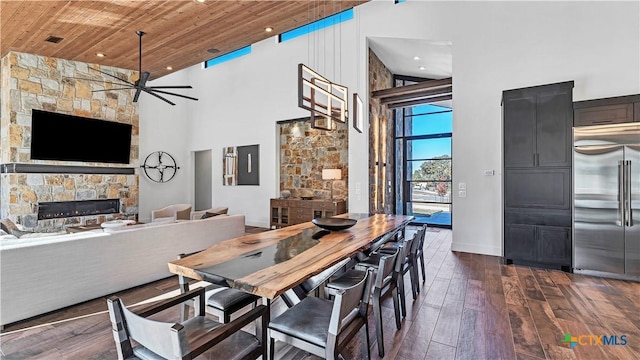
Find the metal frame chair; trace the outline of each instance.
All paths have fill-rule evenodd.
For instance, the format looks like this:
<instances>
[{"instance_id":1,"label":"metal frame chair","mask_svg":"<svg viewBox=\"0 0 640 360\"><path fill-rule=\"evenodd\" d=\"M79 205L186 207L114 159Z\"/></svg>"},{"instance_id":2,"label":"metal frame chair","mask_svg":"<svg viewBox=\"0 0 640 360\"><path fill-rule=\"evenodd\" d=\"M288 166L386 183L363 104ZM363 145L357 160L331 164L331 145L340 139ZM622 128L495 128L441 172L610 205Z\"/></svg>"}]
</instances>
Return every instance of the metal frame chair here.
<instances>
[{"instance_id":1,"label":"metal frame chair","mask_svg":"<svg viewBox=\"0 0 640 360\"><path fill-rule=\"evenodd\" d=\"M244 360L266 358L266 346L267 306L261 305L227 324L222 324L206 317L204 301L205 293L203 288L198 288L134 312L126 308L119 298L113 296L107 300L113 335L117 349L118 359L192 359L215 347L216 356L222 359ZM148 317L197 297L196 316L182 322L164 322L148 319ZM256 324L256 335L240 330L245 326L260 318L262 320Z\"/></svg>"},{"instance_id":2,"label":"metal frame chair","mask_svg":"<svg viewBox=\"0 0 640 360\"><path fill-rule=\"evenodd\" d=\"M355 265L355 269L348 271L342 275L337 277L329 282L326 286L328 294L332 295L337 291L351 286L362 278L366 272L370 269L374 272L375 276L371 292L372 305L374 313L378 351L380 357L384 357L384 343L383 332L382 309L381 300L386 294L391 293L393 298L396 327L399 331L401 327L401 319L398 286L398 276L400 268L397 263L399 253L403 252L403 247L401 244L392 254L374 253L367 258Z\"/></svg>"},{"instance_id":3,"label":"metal frame chair","mask_svg":"<svg viewBox=\"0 0 640 360\"><path fill-rule=\"evenodd\" d=\"M230 322L232 314L250 305L255 308L258 302L261 298L255 295L225 286L217 284L210 284L205 287L205 294L206 312L216 316L220 322L225 323ZM182 275L178 275L179 286L181 293L185 293L189 291L189 283L192 279ZM189 309L190 302L185 302L181 308L181 320L186 320ZM177 259L181 259L192 254L179 254Z\"/></svg>"},{"instance_id":4,"label":"metal frame chair","mask_svg":"<svg viewBox=\"0 0 640 360\"><path fill-rule=\"evenodd\" d=\"M313 297L307 297L274 319L269 324L270 352L270 360L274 359L275 340L285 342L295 347L326 359L334 360L340 358L340 353L350 342L359 331L362 337L362 356L366 359L370 358L367 315L369 295L372 281L371 270L368 270L360 281L350 287L336 291L334 301Z\"/></svg>"}]
</instances>

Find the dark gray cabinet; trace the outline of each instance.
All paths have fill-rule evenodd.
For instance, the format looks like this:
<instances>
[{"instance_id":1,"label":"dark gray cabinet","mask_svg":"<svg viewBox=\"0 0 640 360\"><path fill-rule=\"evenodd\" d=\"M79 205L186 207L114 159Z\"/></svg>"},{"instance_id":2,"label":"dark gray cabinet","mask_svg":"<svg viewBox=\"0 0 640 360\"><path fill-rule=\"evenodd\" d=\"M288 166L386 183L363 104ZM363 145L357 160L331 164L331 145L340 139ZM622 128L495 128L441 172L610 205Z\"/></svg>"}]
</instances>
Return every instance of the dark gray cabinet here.
<instances>
[{"instance_id":1,"label":"dark gray cabinet","mask_svg":"<svg viewBox=\"0 0 640 360\"><path fill-rule=\"evenodd\" d=\"M574 126L581 126L602 125L633 122L640 122L640 95L629 95L623 96L581 101L574 102Z\"/></svg>"},{"instance_id":2,"label":"dark gray cabinet","mask_svg":"<svg viewBox=\"0 0 640 360\"><path fill-rule=\"evenodd\" d=\"M530 88L505 91L503 96L504 142L504 164L506 168L519 167L568 167L571 163L571 148L566 146L571 140L572 119L572 88L552 86L546 90Z\"/></svg>"},{"instance_id":3,"label":"dark gray cabinet","mask_svg":"<svg viewBox=\"0 0 640 360\"><path fill-rule=\"evenodd\" d=\"M531 225L527 224L507 224L505 227L505 252L509 253L512 257L521 261L525 264L547 264L564 268L570 268L571 264L571 228L563 227Z\"/></svg>"},{"instance_id":4,"label":"dark gray cabinet","mask_svg":"<svg viewBox=\"0 0 640 360\"><path fill-rule=\"evenodd\" d=\"M504 259L506 263L513 263L570 270L571 266L571 180L573 107L572 95L573 81L504 91L502 101L503 110L504 208Z\"/></svg>"}]
</instances>

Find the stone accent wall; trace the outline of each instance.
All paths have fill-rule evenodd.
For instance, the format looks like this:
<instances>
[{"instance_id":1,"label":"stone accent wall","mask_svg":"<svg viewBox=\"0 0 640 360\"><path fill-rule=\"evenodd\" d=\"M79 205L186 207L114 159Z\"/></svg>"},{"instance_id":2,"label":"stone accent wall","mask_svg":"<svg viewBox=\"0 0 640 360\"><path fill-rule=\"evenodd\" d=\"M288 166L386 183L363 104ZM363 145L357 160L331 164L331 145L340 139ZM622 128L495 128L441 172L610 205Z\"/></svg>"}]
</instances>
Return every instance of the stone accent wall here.
<instances>
[{"instance_id":1,"label":"stone accent wall","mask_svg":"<svg viewBox=\"0 0 640 360\"><path fill-rule=\"evenodd\" d=\"M380 99L370 99L370 140L369 159L370 163L369 172L369 183L370 213L394 213L394 189L389 187L389 182L393 180L395 162L393 148L394 150L393 112L380 103ZM369 92L393 87L393 75L371 49L369 49Z\"/></svg>"},{"instance_id":2,"label":"stone accent wall","mask_svg":"<svg viewBox=\"0 0 640 360\"><path fill-rule=\"evenodd\" d=\"M290 190L292 198L298 198L302 196L312 196L318 199L330 199L330 191L331 181L322 180L322 169L342 169L342 180L334 180L334 199L348 199L348 189L346 185L348 181L348 123L334 122L335 130L331 131L320 130L311 128L309 119L280 123L280 190Z\"/></svg>"},{"instance_id":3,"label":"stone accent wall","mask_svg":"<svg viewBox=\"0 0 640 360\"><path fill-rule=\"evenodd\" d=\"M136 71L115 68L23 53L11 52L1 59L0 102L0 164L13 163L76 166L138 168L139 121L137 104L132 102L133 91L115 91L91 92L95 90L116 87L110 84L113 79L94 70L98 69L133 82L138 76ZM92 217L37 221L37 206L38 202L111 198L120 198L123 213L132 214L138 211L138 175L56 174L10 174L0 175L0 217L7 217L32 229L42 229L52 226L59 227L61 223L82 224L105 220ZM131 124L133 126L130 164L111 164L61 161L34 160L30 159L31 133L31 109L36 109ZM96 81L81 80L91 79Z\"/></svg>"}]
</instances>

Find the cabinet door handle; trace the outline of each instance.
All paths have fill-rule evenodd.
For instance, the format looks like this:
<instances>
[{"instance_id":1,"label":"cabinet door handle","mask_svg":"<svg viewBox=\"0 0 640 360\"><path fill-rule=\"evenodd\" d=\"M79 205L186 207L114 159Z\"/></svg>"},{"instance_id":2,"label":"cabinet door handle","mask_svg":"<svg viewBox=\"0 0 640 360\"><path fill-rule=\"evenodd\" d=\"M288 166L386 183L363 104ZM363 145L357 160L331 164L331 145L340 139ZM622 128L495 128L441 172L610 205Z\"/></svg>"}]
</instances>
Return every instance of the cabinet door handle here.
<instances>
[{"instance_id":1,"label":"cabinet door handle","mask_svg":"<svg viewBox=\"0 0 640 360\"><path fill-rule=\"evenodd\" d=\"M533 166L536 166L536 153L533 153Z\"/></svg>"}]
</instances>

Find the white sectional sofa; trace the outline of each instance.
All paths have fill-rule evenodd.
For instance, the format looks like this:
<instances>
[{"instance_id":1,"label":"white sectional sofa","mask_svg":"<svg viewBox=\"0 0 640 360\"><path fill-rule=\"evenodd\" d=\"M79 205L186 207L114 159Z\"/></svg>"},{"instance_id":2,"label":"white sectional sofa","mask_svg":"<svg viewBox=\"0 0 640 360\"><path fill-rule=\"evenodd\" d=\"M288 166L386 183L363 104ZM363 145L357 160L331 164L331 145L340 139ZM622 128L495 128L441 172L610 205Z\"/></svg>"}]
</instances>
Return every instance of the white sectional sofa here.
<instances>
[{"instance_id":1,"label":"white sectional sofa","mask_svg":"<svg viewBox=\"0 0 640 360\"><path fill-rule=\"evenodd\" d=\"M0 327L34 316L171 276L167 263L176 259L178 254L198 251L220 241L244 235L245 227L245 215L221 215L201 220L181 221L168 223L132 225L118 230L103 231L97 230L71 234L36 238L0 239Z\"/></svg>"}]
</instances>

